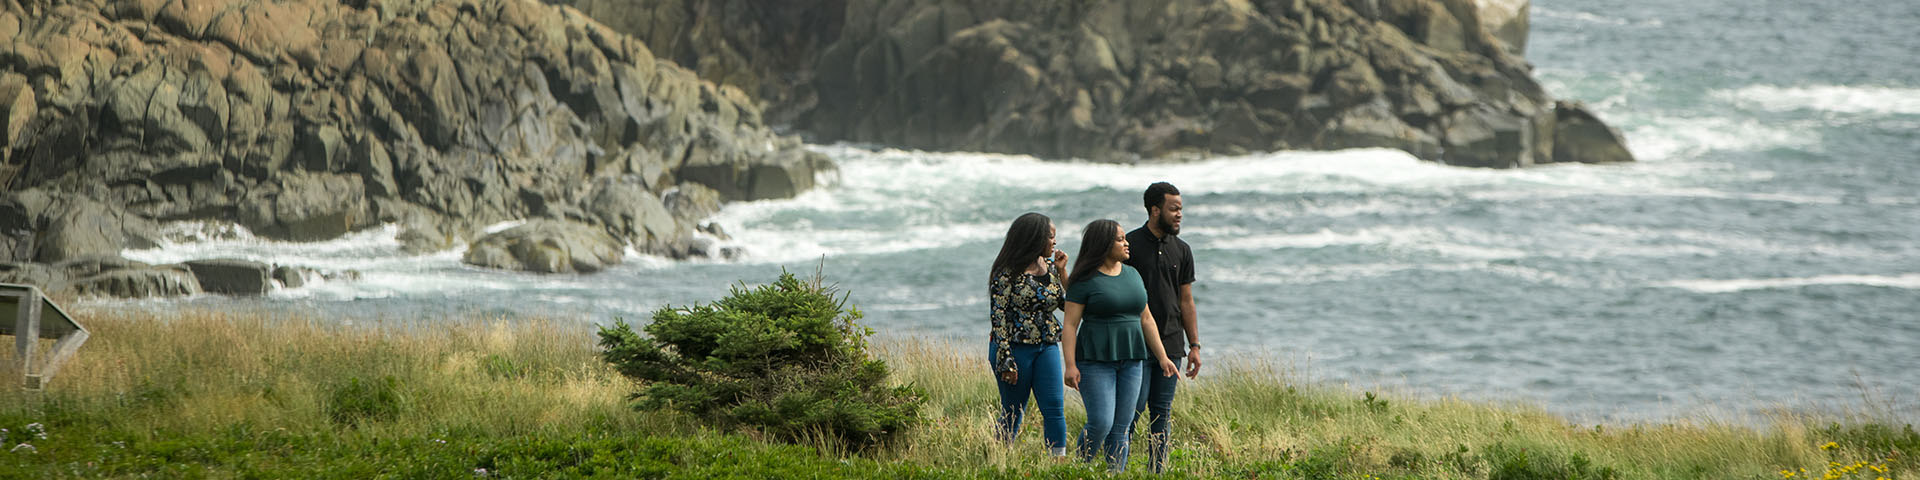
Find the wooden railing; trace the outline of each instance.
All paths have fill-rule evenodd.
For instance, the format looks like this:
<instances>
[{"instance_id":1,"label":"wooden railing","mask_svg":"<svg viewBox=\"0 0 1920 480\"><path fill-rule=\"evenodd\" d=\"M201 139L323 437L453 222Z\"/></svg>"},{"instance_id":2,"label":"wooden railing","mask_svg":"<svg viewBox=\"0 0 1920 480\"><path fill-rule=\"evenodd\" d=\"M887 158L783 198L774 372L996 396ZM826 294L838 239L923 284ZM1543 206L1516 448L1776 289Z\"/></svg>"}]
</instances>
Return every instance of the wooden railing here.
<instances>
[{"instance_id":1,"label":"wooden railing","mask_svg":"<svg viewBox=\"0 0 1920 480\"><path fill-rule=\"evenodd\" d=\"M0 283L0 335L11 335L15 337L16 363L23 375L25 389L42 390L64 362L68 360L87 339L90 333L63 310L46 297L36 286ZM55 340L43 359L38 359L41 339Z\"/></svg>"}]
</instances>

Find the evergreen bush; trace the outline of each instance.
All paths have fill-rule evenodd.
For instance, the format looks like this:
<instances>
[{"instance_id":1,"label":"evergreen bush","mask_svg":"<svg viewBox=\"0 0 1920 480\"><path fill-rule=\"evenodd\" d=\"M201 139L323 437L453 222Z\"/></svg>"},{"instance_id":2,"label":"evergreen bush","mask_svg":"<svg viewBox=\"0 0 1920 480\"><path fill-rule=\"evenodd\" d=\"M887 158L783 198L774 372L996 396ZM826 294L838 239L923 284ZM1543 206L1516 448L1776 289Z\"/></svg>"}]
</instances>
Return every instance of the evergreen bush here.
<instances>
[{"instance_id":1,"label":"evergreen bush","mask_svg":"<svg viewBox=\"0 0 1920 480\"><path fill-rule=\"evenodd\" d=\"M816 278L806 283L784 271L778 281L758 288L732 287L729 296L711 304L657 310L643 337L622 320L599 330L603 358L625 375L641 381L645 388L633 395L638 409L678 409L721 427L750 427L788 441L829 437L856 451L882 444L919 422L925 393L911 386L887 387L888 368L883 361L868 357L866 339L872 331L856 322L862 315Z\"/></svg>"}]
</instances>

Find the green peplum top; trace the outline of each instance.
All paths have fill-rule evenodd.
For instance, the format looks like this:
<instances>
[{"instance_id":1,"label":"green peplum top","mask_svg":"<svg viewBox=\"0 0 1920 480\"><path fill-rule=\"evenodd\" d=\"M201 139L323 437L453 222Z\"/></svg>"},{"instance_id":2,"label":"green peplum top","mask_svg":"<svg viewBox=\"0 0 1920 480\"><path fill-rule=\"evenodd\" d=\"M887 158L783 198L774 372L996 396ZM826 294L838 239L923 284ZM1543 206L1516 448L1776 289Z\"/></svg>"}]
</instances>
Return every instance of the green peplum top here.
<instances>
[{"instance_id":1,"label":"green peplum top","mask_svg":"<svg viewBox=\"0 0 1920 480\"><path fill-rule=\"evenodd\" d=\"M1151 356L1146 344L1140 314L1146 307L1147 293L1140 276L1132 267L1123 265L1120 274L1110 276L1095 270L1082 279L1074 279L1065 296L1067 302L1079 303L1085 306L1076 337L1076 357L1078 361L1113 361L1144 360Z\"/></svg>"}]
</instances>

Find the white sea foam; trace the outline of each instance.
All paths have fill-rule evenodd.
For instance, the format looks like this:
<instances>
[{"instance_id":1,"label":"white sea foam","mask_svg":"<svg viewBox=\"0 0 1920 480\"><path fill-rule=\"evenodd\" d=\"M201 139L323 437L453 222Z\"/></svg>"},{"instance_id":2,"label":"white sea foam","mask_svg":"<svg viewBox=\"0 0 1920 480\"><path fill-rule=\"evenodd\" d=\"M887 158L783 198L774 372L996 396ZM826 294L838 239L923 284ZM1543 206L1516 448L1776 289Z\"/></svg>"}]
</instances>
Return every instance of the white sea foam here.
<instances>
[{"instance_id":1,"label":"white sea foam","mask_svg":"<svg viewBox=\"0 0 1920 480\"><path fill-rule=\"evenodd\" d=\"M1909 289L1920 289L1920 274L1907 274L1895 276L1871 275L1829 275L1808 277L1735 279L1725 280L1701 279L1677 280L1659 283L1655 286L1683 289L1703 293L1726 293L1750 290L1794 288L1818 285L1854 285Z\"/></svg>"},{"instance_id":2,"label":"white sea foam","mask_svg":"<svg viewBox=\"0 0 1920 480\"><path fill-rule=\"evenodd\" d=\"M1450 167L1420 160L1396 150L1370 149L1329 152L1285 152L1172 164L1128 165L1046 161L1024 156L889 150L870 151L844 146L815 147L840 161L840 183L834 187L816 189L791 199L730 204L714 220L735 235L732 245L745 249L749 262L780 262L847 254L880 254L952 246L999 237L1005 227L1001 222L955 223L951 220L962 206L1004 202L1001 196L1098 191L1130 191L1156 181L1171 181L1183 187L1212 194L1335 191L1384 191L1408 188L1443 188L1505 181L1494 171ZM1046 209L1050 205L1031 205L1025 208Z\"/></svg>"},{"instance_id":3,"label":"white sea foam","mask_svg":"<svg viewBox=\"0 0 1920 480\"><path fill-rule=\"evenodd\" d=\"M400 253L401 245L396 238L400 227L389 224L378 227L351 233L336 239L309 243L287 242L259 239L242 227L230 225L220 227L233 233L216 238L195 237L182 240L163 240L160 246L150 249L130 249L122 253L128 259L155 264L167 264L199 259L233 258L257 261L279 265L290 265L329 270L353 270L366 269L405 255ZM165 230L175 232L202 227L190 226L170 226Z\"/></svg>"},{"instance_id":4,"label":"white sea foam","mask_svg":"<svg viewBox=\"0 0 1920 480\"><path fill-rule=\"evenodd\" d=\"M1648 255L1655 256L1703 255L1767 255L1812 253L1827 257L1846 258L1872 258L1886 255L1871 248L1826 242L1799 242L1785 243L1740 233L1685 229L1652 229L1599 224L1584 224L1573 227L1574 234L1586 239L1603 253L1599 256L1630 255L1636 252L1667 255Z\"/></svg>"},{"instance_id":5,"label":"white sea foam","mask_svg":"<svg viewBox=\"0 0 1920 480\"><path fill-rule=\"evenodd\" d=\"M1335 283L1376 278L1406 272L1481 272L1510 277L1531 282L1564 286L1582 286L1588 283L1557 273L1526 267L1483 262L1460 262L1456 263L1373 263L1351 264L1306 264L1269 267L1243 266L1229 266L1207 269L1203 274L1206 282L1273 286Z\"/></svg>"},{"instance_id":6,"label":"white sea foam","mask_svg":"<svg viewBox=\"0 0 1920 480\"><path fill-rule=\"evenodd\" d=\"M1573 11L1564 11L1534 5L1530 8L1532 14L1545 18L1562 19L1580 22L1604 25L1644 27L1651 28L1663 26L1664 22L1657 18L1635 20L1601 15L1587 12Z\"/></svg>"},{"instance_id":7,"label":"white sea foam","mask_svg":"<svg viewBox=\"0 0 1920 480\"><path fill-rule=\"evenodd\" d=\"M763 228L729 229L737 232L730 245L744 248L748 254L747 263L786 263L818 259L825 256L886 254L956 246L967 243L998 238L1004 226L996 224L969 223L901 226L894 229L814 229L806 225L791 229Z\"/></svg>"},{"instance_id":8,"label":"white sea foam","mask_svg":"<svg viewBox=\"0 0 1920 480\"><path fill-rule=\"evenodd\" d=\"M1511 244L1510 240L1470 230L1403 227L1379 227L1350 232L1337 232L1325 229L1311 233L1299 234L1277 233L1237 235L1204 243L1202 247L1231 250L1269 250L1294 248L1311 249L1335 246L1364 245L1376 245L1397 250L1429 252L1451 258L1484 259L1518 258L1529 255L1526 251L1493 245Z\"/></svg>"},{"instance_id":9,"label":"white sea foam","mask_svg":"<svg viewBox=\"0 0 1920 480\"><path fill-rule=\"evenodd\" d=\"M1641 160L1662 160L1692 157L1708 151L1754 151L1775 148L1803 148L1817 145L1822 138L1810 124L1805 125L1769 123L1754 119L1713 117L1697 118L1658 117L1629 128L1626 134L1628 148Z\"/></svg>"},{"instance_id":10,"label":"white sea foam","mask_svg":"<svg viewBox=\"0 0 1920 480\"><path fill-rule=\"evenodd\" d=\"M1156 181L1171 181L1185 188L1213 193L1270 192L1280 188L1306 192L1320 189L1349 190L1358 185L1417 185L1434 182L1483 181L1498 176L1486 170L1457 168L1419 160L1404 152L1387 149L1358 149L1324 152L1276 152L1181 163L1158 163L1135 165L1042 160L1026 156L967 153L943 153L891 150L869 151L843 146L818 147L842 163L842 175L848 190L876 190L889 193L922 194L995 187L1044 192L1075 192L1101 188L1130 191ZM921 200L890 195L882 198L888 202Z\"/></svg>"},{"instance_id":11,"label":"white sea foam","mask_svg":"<svg viewBox=\"0 0 1920 480\"><path fill-rule=\"evenodd\" d=\"M1920 89L1876 86L1846 86L1824 85L1785 87L1766 85L1754 85L1736 89L1714 91L1709 95L1745 107L1771 111L1811 110L1847 114L1877 114L1920 115Z\"/></svg>"}]
</instances>

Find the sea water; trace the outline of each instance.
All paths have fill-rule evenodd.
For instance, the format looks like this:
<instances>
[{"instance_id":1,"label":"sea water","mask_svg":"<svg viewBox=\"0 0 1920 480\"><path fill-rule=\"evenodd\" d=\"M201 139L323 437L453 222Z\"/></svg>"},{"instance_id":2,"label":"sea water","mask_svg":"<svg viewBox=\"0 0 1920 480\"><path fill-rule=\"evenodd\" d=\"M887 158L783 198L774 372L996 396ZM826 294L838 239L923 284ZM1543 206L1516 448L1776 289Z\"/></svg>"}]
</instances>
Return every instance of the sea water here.
<instances>
[{"instance_id":1,"label":"sea water","mask_svg":"<svg viewBox=\"0 0 1920 480\"><path fill-rule=\"evenodd\" d=\"M1310 380L1439 395L1526 401L1581 420L1624 422L1710 417L1738 421L1772 410L1869 411L1912 419L1920 413L1920 82L1920 3L1893 1L1842 5L1780 1L1534 1L1528 58L1552 95L1586 102L1623 132L1640 163L1487 170L1447 167L1388 150L1268 153L1173 164L1111 165L999 155L919 152L837 145L814 146L841 164L824 186L793 199L731 204L716 219L744 252L739 259L678 262L630 253L625 264L596 275L544 275L483 270L460 263L461 249L417 255L403 253L390 226L327 242L295 245L254 239L242 231L126 253L149 263L224 256L363 273L359 280L335 280L250 300L205 296L181 300L110 302L141 309L210 308L324 313L324 317L432 320L460 316L558 316L592 322L645 322L657 308L715 300L738 283L763 284L785 270L834 282L882 336L931 338L984 347L988 327L985 271L1013 217L1036 210L1054 218L1062 248L1074 253L1086 222L1109 217L1132 229L1145 221L1140 192L1155 180L1178 184L1188 209L1182 237L1193 246L1197 266L1196 301L1208 361L1271 359L1295 366Z\"/></svg>"}]
</instances>

